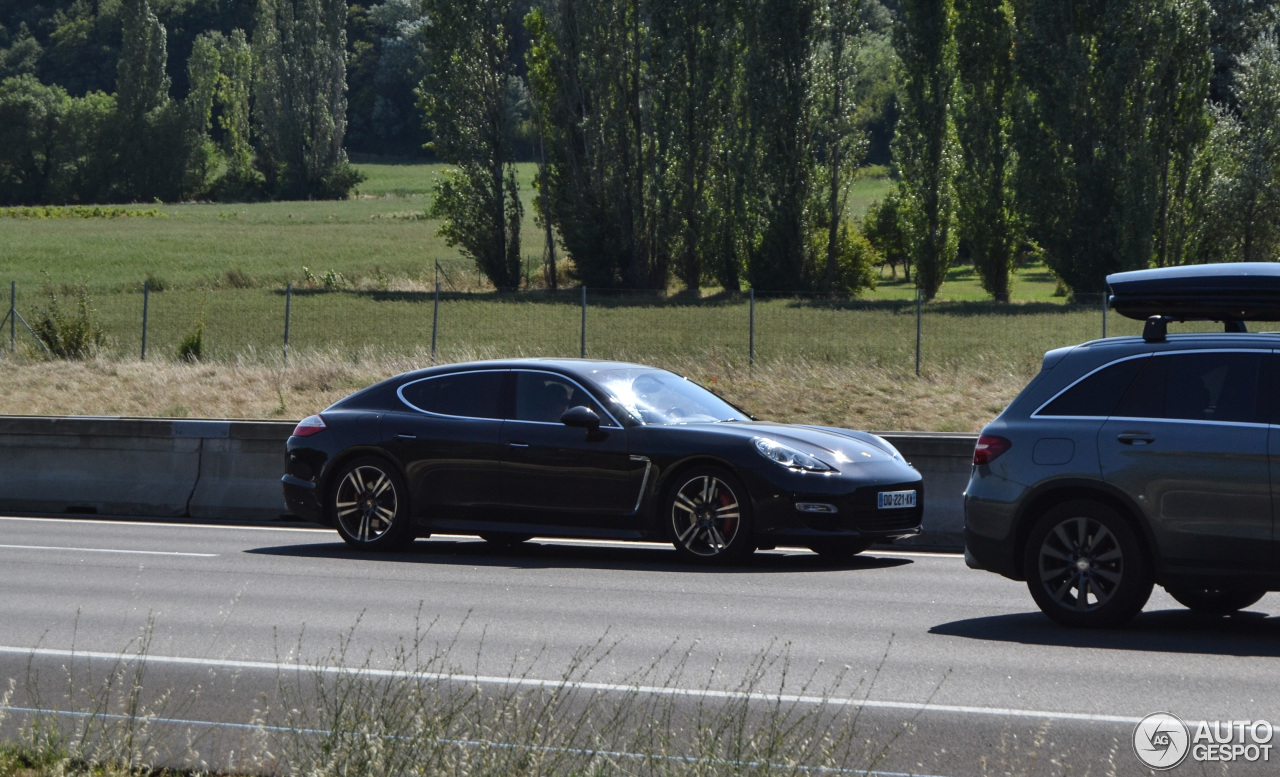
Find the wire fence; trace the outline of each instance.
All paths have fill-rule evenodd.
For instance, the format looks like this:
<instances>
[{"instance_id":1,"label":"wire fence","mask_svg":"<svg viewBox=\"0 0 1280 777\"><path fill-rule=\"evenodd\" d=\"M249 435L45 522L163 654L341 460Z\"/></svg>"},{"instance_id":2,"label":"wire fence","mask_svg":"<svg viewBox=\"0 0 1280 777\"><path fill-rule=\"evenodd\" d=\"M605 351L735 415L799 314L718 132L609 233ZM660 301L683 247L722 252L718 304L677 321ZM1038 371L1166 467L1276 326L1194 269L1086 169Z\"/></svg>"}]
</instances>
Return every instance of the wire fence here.
<instances>
[{"instance_id":1,"label":"wire fence","mask_svg":"<svg viewBox=\"0 0 1280 777\"><path fill-rule=\"evenodd\" d=\"M1106 336L1141 333L1141 323L1106 312L1103 295L1078 295L1071 301L1000 304L940 293L936 299L857 300L826 295L749 292L703 298L591 289L482 294L435 291L370 291L295 287L154 291L142 283L141 291L100 295L92 299L93 316L106 335L105 351L116 356L158 360L179 358L179 344L198 333L202 360L287 361L315 352L347 354L416 354L435 362L519 356L582 357L664 363L682 359L709 359L743 365L807 362L846 363L920 372L979 367L1033 373L1046 350ZM9 350L42 353L29 323L50 314L48 296L21 297L12 283L6 331ZM64 312L73 311L75 300L65 297L59 302Z\"/></svg>"}]
</instances>

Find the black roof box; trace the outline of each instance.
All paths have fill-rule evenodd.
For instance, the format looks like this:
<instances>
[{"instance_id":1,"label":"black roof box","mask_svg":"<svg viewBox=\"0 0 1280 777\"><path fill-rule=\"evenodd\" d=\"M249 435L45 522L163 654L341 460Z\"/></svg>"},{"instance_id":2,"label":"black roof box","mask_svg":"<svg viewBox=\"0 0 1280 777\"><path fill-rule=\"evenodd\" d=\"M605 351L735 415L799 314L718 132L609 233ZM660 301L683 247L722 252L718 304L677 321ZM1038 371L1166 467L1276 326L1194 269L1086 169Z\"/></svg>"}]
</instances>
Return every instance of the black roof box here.
<instances>
[{"instance_id":1,"label":"black roof box","mask_svg":"<svg viewBox=\"0 0 1280 777\"><path fill-rule=\"evenodd\" d=\"M1256 321L1280 321L1280 264L1255 262L1181 266L1116 273L1107 276L1111 307L1125 317L1142 321L1157 315L1173 321L1212 321L1233 322Z\"/></svg>"}]
</instances>

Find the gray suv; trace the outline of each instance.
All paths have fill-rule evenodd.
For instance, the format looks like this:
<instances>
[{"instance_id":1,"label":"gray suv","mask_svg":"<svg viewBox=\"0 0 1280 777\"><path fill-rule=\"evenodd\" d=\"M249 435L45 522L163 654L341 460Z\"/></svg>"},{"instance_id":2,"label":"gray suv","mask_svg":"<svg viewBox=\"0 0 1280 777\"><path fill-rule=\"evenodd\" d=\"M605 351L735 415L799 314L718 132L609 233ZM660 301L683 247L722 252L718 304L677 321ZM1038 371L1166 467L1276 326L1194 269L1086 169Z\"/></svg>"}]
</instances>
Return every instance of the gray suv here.
<instances>
[{"instance_id":1,"label":"gray suv","mask_svg":"<svg viewBox=\"0 0 1280 777\"><path fill-rule=\"evenodd\" d=\"M1038 606L1052 619L1069 626L1115 626L1139 613L1157 583L1192 610L1223 614L1249 606L1280 586L1273 513L1280 513L1280 333L1246 333L1245 321L1280 320L1280 264L1235 264L1139 271L1108 276L1112 305L1119 313L1147 321L1144 336L1108 338L1048 352L1038 375L980 436L965 497L965 536L967 565L1026 582ZM1224 321L1226 332L1167 335L1168 322L1195 320Z\"/></svg>"}]
</instances>

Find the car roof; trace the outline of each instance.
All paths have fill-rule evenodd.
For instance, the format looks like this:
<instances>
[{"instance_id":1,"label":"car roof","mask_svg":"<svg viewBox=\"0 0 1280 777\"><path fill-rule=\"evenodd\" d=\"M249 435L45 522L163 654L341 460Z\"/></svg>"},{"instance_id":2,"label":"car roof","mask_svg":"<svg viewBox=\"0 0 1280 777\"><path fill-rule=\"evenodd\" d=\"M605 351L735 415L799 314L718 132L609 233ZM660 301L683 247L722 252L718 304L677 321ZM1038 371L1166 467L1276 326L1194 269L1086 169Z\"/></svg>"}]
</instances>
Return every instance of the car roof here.
<instances>
[{"instance_id":1,"label":"car roof","mask_svg":"<svg viewBox=\"0 0 1280 777\"><path fill-rule=\"evenodd\" d=\"M661 369L649 365L627 362L593 359L545 357L529 357L527 358L501 359L460 362L438 365L408 372L396 377L423 376L458 371L505 369L525 369L536 368L549 369L575 375L587 374L601 370L622 369Z\"/></svg>"}]
</instances>

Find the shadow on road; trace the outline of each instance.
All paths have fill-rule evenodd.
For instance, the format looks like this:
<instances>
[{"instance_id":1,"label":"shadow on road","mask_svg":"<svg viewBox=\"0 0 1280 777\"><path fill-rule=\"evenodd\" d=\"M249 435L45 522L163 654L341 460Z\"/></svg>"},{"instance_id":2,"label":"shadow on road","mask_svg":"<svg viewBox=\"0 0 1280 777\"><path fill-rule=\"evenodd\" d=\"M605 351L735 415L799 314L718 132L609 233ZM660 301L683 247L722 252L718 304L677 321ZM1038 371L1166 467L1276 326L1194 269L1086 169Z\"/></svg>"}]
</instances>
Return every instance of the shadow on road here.
<instances>
[{"instance_id":1,"label":"shadow on road","mask_svg":"<svg viewBox=\"0 0 1280 777\"><path fill-rule=\"evenodd\" d=\"M1273 618L1262 612L1246 611L1227 617L1199 615L1187 609L1146 611L1123 628L1112 630L1069 629L1058 625L1039 612L992 616L950 622L930 628L930 634L1023 644L1179 653L1189 653L1246 657L1280 657L1280 618Z\"/></svg>"},{"instance_id":2,"label":"shadow on road","mask_svg":"<svg viewBox=\"0 0 1280 777\"><path fill-rule=\"evenodd\" d=\"M614 547L588 546L536 541L522 544L514 548L496 546L484 541L419 540L403 553L370 553L354 551L342 542L292 545L248 549L246 553L307 558L325 558L383 562L446 564L533 569L562 568L661 571L703 574L791 572L822 572L884 569L913 563L910 559L901 557L878 557L873 554L863 554L844 560L835 561L804 551L757 552L745 564L734 566L698 566L681 562L674 549L646 547Z\"/></svg>"}]
</instances>

